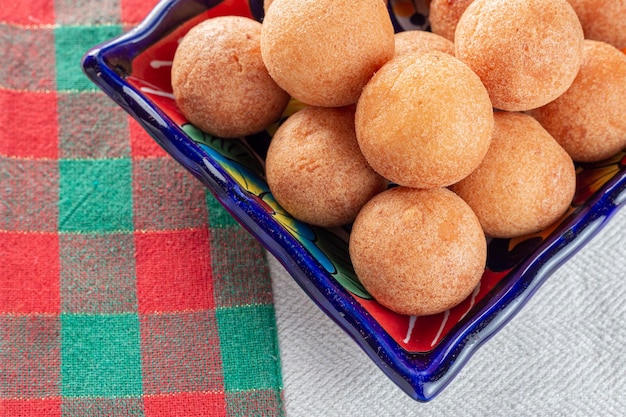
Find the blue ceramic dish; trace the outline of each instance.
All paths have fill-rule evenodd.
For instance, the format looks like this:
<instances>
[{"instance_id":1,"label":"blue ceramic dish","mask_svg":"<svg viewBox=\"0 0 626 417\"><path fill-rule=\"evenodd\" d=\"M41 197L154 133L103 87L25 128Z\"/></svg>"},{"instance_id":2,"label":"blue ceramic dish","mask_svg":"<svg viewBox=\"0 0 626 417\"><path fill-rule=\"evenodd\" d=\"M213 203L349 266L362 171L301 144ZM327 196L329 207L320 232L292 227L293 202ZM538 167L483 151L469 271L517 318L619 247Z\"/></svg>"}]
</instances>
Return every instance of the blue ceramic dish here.
<instances>
[{"instance_id":1,"label":"blue ceramic dish","mask_svg":"<svg viewBox=\"0 0 626 417\"><path fill-rule=\"evenodd\" d=\"M494 239L489 242L487 267L481 283L470 297L458 306L441 314L425 317L400 316L384 308L371 298L355 277L347 252L348 228L330 230L313 227L291 218L274 200L264 179L263 159L274 128L250 138L227 140L204 134L186 121L178 111L171 93L169 68L178 40L199 21L218 15L236 14L263 20L262 0L164 0L132 31L94 47L83 58L82 67L90 79L142 125L167 152L201 181L237 220L273 254L317 305L355 340L384 373L413 398L419 401L429 401L442 391L477 349L511 319L555 269L572 256L603 226L626 200L626 153L622 152L609 160L577 167L578 188L570 210L553 227L540 233L510 240ZM389 11L396 30L427 28L427 9L413 1L390 1ZM285 115L296 110L293 103Z\"/></svg>"}]
</instances>

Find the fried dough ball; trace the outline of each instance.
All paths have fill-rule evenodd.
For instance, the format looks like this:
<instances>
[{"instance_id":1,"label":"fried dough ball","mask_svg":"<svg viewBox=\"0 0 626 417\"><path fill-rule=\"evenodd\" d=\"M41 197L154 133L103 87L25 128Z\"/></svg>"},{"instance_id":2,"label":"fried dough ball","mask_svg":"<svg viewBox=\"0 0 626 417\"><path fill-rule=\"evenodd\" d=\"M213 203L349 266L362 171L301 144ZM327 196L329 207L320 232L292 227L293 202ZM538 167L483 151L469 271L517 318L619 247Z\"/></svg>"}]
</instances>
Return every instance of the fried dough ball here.
<instances>
[{"instance_id":1,"label":"fried dough ball","mask_svg":"<svg viewBox=\"0 0 626 417\"><path fill-rule=\"evenodd\" d=\"M356 119L356 130L360 148L371 167L384 177L400 185L418 188L428 188L446 186L458 181L470 173L481 161L488 149L493 126L493 111L487 92L477 76L462 62L450 55L437 51L415 53L395 58L380 69L365 88L357 104Z\"/></svg>"},{"instance_id":2,"label":"fried dough ball","mask_svg":"<svg viewBox=\"0 0 626 417\"><path fill-rule=\"evenodd\" d=\"M406 31L395 33L395 57L406 54L416 52L440 51L454 56L454 43L447 39L431 32L419 30L408 30Z\"/></svg>"},{"instance_id":3,"label":"fried dough ball","mask_svg":"<svg viewBox=\"0 0 626 417\"><path fill-rule=\"evenodd\" d=\"M265 13L267 13L267 11L272 3L273 3L273 0L264 0L263 3L263 8ZM388 0L384 0L385 4L389 3L388 2Z\"/></svg>"},{"instance_id":4,"label":"fried dough ball","mask_svg":"<svg viewBox=\"0 0 626 417\"><path fill-rule=\"evenodd\" d=\"M249 135L262 131L278 119L289 101L289 96L272 80L263 63L260 52L261 23L248 18L235 16L224 16L206 20L193 27L184 37L176 50L172 66L172 87L176 103L186 118L200 129L214 135L228 138Z\"/></svg>"},{"instance_id":5,"label":"fried dough ball","mask_svg":"<svg viewBox=\"0 0 626 417\"><path fill-rule=\"evenodd\" d=\"M555 99L567 90L576 76L582 62L583 34L580 22L573 9L566 0L509 0L505 2L494 0L474 0L467 8L459 20L455 34L455 56L471 67L478 75L488 90L494 107L498 109L510 111L523 111L542 106Z\"/></svg>"},{"instance_id":6,"label":"fried dough ball","mask_svg":"<svg viewBox=\"0 0 626 417\"><path fill-rule=\"evenodd\" d=\"M461 16L465 10L473 0L433 0L430 2L429 15L429 19L432 32L440 35L454 42L454 36L457 24Z\"/></svg>"},{"instance_id":7,"label":"fried dough ball","mask_svg":"<svg viewBox=\"0 0 626 417\"><path fill-rule=\"evenodd\" d=\"M575 169L571 158L546 130L531 116L520 113L499 112L495 113L495 128L490 148L483 161L473 173L450 188L466 201L476 214L487 236L499 238L509 238L539 231L554 223L566 212L573 198L576 182Z\"/></svg>"},{"instance_id":8,"label":"fried dough ball","mask_svg":"<svg viewBox=\"0 0 626 417\"><path fill-rule=\"evenodd\" d=\"M352 222L361 208L371 197L387 188L387 180L375 173L369 166L360 152L356 139L354 128L354 106L339 108L324 108L311 106L303 109L290 116L278 129L270 143L266 159L266 174L269 187L274 196L284 209L294 217L310 224L328 227L340 226Z\"/></svg>"},{"instance_id":9,"label":"fried dough ball","mask_svg":"<svg viewBox=\"0 0 626 417\"><path fill-rule=\"evenodd\" d=\"M349 244L349 253L357 276L366 289L379 303L400 314L415 315L419 316L440 313L460 303L473 291L483 274L486 261L486 239L476 216L467 204L455 194L444 188L422 190L404 187L395 187L377 195L363 207L352 227Z\"/></svg>"},{"instance_id":10,"label":"fried dough ball","mask_svg":"<svg viewBox=\"0 0 626 417\"><path fill-rule=\"evenodd\" d=\"M586 39L601 41L611 44L619 49L626 48L626 1L622 0L568 0L574 9L581 22Z\"/></svg>"},{"instance_id":11,"label":"fried dough ball","mask_svg":"<svg viewBox=\"0 0 626 417\"><path fill-rule=\"evenodd\" d=\"M266 66L273 79L292 96L302 102L310 105L330 107L345 106L356 102L363 87L377 70L394 55L394 29L385 3L380 0L345 1L323 0L274 0L264 19L261 40L261 53Z\"/></svg>"},{"instance_id":12,"label":"fried dough ball","mask_svg":"<svg viewBox=\"0 0 626 417\"><path fill-rule=\"evenodd\" d=\"M580 70L571 87L561 96L554 101L529 113L543 125L565 149L576 162L596 162L609 157L626 148L626 55L608 43L598 41L586 40L584 50L584 60Z\"/></svg>"}]
</instances>

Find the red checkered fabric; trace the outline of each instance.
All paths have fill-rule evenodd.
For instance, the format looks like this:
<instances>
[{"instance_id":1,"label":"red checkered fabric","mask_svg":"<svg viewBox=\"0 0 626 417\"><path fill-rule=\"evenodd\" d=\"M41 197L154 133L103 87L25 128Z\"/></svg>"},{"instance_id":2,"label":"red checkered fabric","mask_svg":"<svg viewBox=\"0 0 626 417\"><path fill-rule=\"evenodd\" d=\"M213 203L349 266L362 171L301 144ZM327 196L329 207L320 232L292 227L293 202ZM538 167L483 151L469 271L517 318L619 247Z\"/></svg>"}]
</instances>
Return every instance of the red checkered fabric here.
<instances>
[{"instance_id":1,"label":"red checkered fabric","mask_svg":"<svg viewBox=\"0 0 626 417\"><path fill-rule=\"evenodd\" d=\"M171 158L138 125L84 76L78 63L88 48L131 29L152 10L156 0L12 1L0 0L0 52L4 66L0 81L0 416L144 416L148 417L191 416L284 416L278 346L269 274L262 247L232 219L202 185Z\"/></svg>"}]
</instances>

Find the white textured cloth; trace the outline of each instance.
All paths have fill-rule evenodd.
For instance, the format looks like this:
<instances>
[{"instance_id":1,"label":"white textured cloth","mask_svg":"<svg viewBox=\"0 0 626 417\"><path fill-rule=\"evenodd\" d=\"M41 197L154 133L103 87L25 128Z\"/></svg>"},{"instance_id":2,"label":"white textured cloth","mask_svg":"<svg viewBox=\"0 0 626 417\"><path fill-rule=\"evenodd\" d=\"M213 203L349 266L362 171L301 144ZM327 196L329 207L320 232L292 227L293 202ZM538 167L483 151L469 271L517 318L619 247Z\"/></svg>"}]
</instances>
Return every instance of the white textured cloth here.
<instances>
[{"instance_id":1,"label":"white textured cloth","mask_svg":"<svg viewBox=\"0 0 626 417\"><path fill-rule=\"evenodd\" d=\"M519 313L498 334L483 345L446 389L430 403L417 403L388 379L347 334L337 327L304 293L274 258L269 256L273 285L283 372L284 392L288 417L345 416L371 417L452 416L626 416L626 209L622 208L591 241L553 274Z\"/></svg>"}]
</instances>

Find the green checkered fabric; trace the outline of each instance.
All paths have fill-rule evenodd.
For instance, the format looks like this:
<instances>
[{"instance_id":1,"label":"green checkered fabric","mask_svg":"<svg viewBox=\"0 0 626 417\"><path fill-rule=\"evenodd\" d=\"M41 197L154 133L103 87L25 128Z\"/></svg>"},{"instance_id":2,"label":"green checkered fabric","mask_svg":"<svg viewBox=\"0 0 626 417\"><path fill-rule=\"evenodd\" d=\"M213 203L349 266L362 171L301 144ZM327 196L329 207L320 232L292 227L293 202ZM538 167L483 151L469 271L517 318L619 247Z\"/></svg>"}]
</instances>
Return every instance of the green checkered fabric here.
<instances>
[{"instance_id":1,"label":"green checkered fabric","mask_svg":"<svg viewBox=\"0 0 626 417\"><path fill-rule=\"evenodd\" d=\"M83 75L79 60L90 47L129 30L148 14L157 1L119 0L35 0L28 2L0 1L0 55L6 68L0 73L0 345L0 416L150 416L284 416L280 362L269 272L261 245L237 224L201 184L156 145L143 129Z\"/></svg>"}]
</instances>

